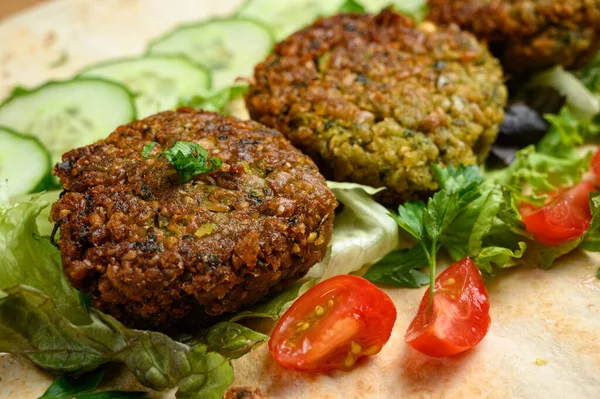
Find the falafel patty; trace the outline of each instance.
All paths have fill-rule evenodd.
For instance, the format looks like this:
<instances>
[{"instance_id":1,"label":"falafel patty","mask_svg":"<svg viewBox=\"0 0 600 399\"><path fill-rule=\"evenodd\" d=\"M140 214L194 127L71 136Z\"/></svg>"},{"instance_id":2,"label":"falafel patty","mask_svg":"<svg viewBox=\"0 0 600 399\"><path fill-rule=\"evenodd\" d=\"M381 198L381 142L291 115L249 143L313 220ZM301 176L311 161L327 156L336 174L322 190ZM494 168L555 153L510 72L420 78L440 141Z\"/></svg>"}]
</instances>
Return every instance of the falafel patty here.
<instances>
[{"instance_id":1,"label":"falafel patty","mask_svg":"<svg viewBox=\"0 0 600 399\"><path fill-rule=\"evenodd\" d=\"M507 72L520 75L525 72L534 72L556 65L562 65L568 68L584 65L597 50L600 44L600 0L428 0L430 11L428 18L435 23L444 24L455 23L472 32L479 38L488 42L494 53L500 57Z\"/></svg>"},{"instance_id":2,"label":"falafel patty","mask_svg":"<svg viewBox=\"0 0 600 399\"><path fill-rule=\"evenodd\" d=\"M336 200L314 163L293 146L278 132L251 121L243 121L213 113L181 108L121 126L106 139L66 153L54 170L66 192L52 208L51 219L60 226L59 244L65 273L75 287L92 295L94 305L130 326L163 328L192 311L204 317L235 311L241 307L258 301L268 293L282 289L304 275L309 268L323 258L331 238ZM145 159L141 154L144 144L157 141L157 154L179 141L195 141L224 162L220 170L198 176L188 183L180 184L172 165L165 158Z\"/></svg>"},{"instance_id":3,"label":"falafel patty","mask_svg":"<svg viewBox=\"0 0 600 399\"><path fill-rule=\"evenodd\" d=\"M507 97L500 63L470 33L462 32L456 27L440 29L429 23L416 28L412 20L388 9L377 15L342 14L321 19L276 45L273 54L255 68L255 80L246 96L246 103L253 119L282 131L293 143L312 157L327 177L339 181L351 181L376 187L387 186L380 201L390 203L427 196L438 187L431 169L432 164L474 164L485 159L497 135Z\"/></svg>"}]
</instances>

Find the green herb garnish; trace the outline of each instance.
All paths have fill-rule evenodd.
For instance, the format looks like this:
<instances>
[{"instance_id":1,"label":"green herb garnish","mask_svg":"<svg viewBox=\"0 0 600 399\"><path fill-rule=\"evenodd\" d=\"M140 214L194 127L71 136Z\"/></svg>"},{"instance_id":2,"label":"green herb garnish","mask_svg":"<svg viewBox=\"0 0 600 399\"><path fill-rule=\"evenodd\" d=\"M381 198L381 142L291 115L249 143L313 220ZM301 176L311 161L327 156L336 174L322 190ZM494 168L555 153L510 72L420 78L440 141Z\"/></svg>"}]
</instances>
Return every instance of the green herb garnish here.
<instances>
[{"instance_id":1,"label":"green herb garnish","mask_svg":"<svg viewBox=\"0 0 600 399\"><path fill-rule=\"evenodd\" d=\"M502 267L514 266L514 260L522 257L525 247L526 233L517 213L515 194L502 186L483 180L477 166L444 168L434 164L433 169L441 189L426 203L419 201L405 203L398 208L398 214L391 215L400 227L418 243L408 250L393 251L369 269L365 276L369 281L405 287L417 287L428 282L433 292L435 281L436 255L440 248L445 250L453 261L468 256L472 257L480 269L492 273L492 264ZM426 266L431 267L429 280L419 269Z\"/></svg>"},{"instance_id":2,"label":"green herb garnish","mask_svg":"<svg viewBox=\"0 0 600 399\"><path fill-rule=\"evenodd\" d=\"M93 392L104 378L104 370L100 368L94 371L75 377L64 375L56 379L39 399L131 399L135 398L139 399L146 398L146 393L137 391L125 392L127 391L107 391Z\"/></svg>"},{"instance_id":3,"label":"green herb garnish","mask_svg":"<svg viewBox=\"0 0 600 399\"><path fill-rule=\"evenodd\" d=\"M222 165L222 160L215 157L208 159L208 151L198 144L193 142L176 141L175 144L157 156L150 157L149 155L158 144L157 142L150 142L143 147L142 156L148 159L155 159L163 156L170 162L177 172L181 185L189 182L192 178L201 174L208 173L220 168Z\"/></svg>"},{"instance_id":4,"label":"green herb garnish","mask_svg":"<svg viewBox=\"0 0 600 399\"><path fill-rule=\"evenodd\" d=\"M398 215L392 215L400 227L414 238L421 247L430 268L430 292L429 301L432 302L435 287L436 267L436 258L440 240L457 217L479 194L477 189L482 180L476 166L443 169L435 164L433 168L440 184L440 190L429 199L427 205L421 201L407 203L398 207Z\"/></svg>"}]
</instances>

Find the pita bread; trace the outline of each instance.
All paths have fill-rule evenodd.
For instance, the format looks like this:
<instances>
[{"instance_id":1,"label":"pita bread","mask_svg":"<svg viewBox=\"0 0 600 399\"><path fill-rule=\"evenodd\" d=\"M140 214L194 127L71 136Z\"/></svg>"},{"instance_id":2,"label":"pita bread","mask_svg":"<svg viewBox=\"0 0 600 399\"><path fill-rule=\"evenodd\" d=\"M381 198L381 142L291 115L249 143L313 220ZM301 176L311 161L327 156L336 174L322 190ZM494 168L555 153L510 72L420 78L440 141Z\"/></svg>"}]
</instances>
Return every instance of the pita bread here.
<instances>
[{"instance_id":1,"label":"pita bread","mask_svg":"<svg viewBox=\"0 0 600 399\"><path fill-rule=\"evenodd\" d=\"M403 343L403 335L418 306L424 290L385 288L397 306L398 318L390 341L380 354L364 362L351 372L337 372L326 375L310 375L286 371L273 362L265 345L234 362L236 385L259 387L263 395L270 398L431 398L585 398L600 397L600 281L595 276L600 264L600 256L576 252L559 260L552 270L521 268L503 271L487 281L491 302L492 327L484 341L474 350L450 359L433 359L422 356ZM34 86L47 80L68 78L85 66L106 59L142 53L148 40L163 33L178 24L233 11L241 0L101 0L55 0L10 18L0 25L0 98L5 97L15 85ZM17 357L5 355L0 358L0 398L36 398L44 392L54 378ZM126 370L117 366L103 385L105 389L143 389ZM153 397L175 397L173 392L153 394ZM62 57L66 63L53 68L52 64Z\"/></svg>"}]
</instances>

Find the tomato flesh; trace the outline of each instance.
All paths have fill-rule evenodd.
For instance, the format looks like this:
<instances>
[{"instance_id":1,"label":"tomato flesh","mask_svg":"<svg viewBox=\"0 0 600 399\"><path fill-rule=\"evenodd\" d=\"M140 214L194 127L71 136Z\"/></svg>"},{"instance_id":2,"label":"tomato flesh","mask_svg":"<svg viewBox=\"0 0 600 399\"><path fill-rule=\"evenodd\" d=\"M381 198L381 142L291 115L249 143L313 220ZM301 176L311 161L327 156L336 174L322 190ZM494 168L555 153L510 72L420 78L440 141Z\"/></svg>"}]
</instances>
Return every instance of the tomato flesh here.
<instances>
[{"instance_id":1,"label":"tomato flesh","mask_svg":"<svg viewBox=\"0 0 600 399\"><path fill-rule=\"evenodd\" d=\"M489 298L480 273L473 261L467 257L453 264L438 276L435 283L435 291L431 307L428 311L428 306L430 291L427 290L420 304L417 314L409 326L405 336L405 341L413 348L426 355L433 357L446 357L455 355L465 351L477 345L485 336L489 329L491 321L489 313Z\"/></svg>"},{"instance_id":2,"label":"tomato flesh","mask_svg":"<svg viewBox=\"0 0 600 399\"><path fill-rule=\"evenodd\" d=\"M336 369L345 370L351 369L358 360L378 353L388 341L396 319L396 310L392 301L385 293L363 278L349 275L341 275L326 280L316 285L296 300L292 306L286 311L277 324L269 341L269 349L272 356L281 366L293 370L309 372L324 372Z\"/></svg>"},{"instance_id":3,"label":"tomato flesh","mask_svg":"<svg viewBox=\"0 0 600 399\"><path fill-rule=\"evenodd\" d=\"M527 229L538 242L548 245L558 245L579 237L588 229L592 218L588 200L589 193L596 190L590 181L584 181L574 186L560 190L553 194L544 206L537 209L530 204L520 204L520 212Z\"/></svg>"}]
</instances>

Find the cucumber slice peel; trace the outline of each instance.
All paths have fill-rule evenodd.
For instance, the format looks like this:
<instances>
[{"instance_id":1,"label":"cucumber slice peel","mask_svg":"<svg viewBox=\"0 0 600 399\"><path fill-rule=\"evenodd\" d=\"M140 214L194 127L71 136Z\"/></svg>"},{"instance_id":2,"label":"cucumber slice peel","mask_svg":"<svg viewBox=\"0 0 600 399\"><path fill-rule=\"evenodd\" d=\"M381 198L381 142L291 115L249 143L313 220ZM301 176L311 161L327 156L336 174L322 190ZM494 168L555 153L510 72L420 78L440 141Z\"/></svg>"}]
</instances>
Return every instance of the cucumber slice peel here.
<instances>
[{"instance_id":1,"label":"cucumber slice peel","mask_svg":"<svg viewBox=\"0 0 600 399\"><path fill-rule=\"evenodd\" d=\"M181 56L156 56L148 55L143 57L117 59L92 66L79 73L83 77L96 77L115 81L125 86L136 95L135 101L138 117L142 118L166 110L175 108L180 99L207 93L211 83L210 74L208 70Z\"/></svg>"},{"instance_id":2,"label":"cucumber slice peel","mask_svg":"<svg viewBox=\"0 0 600 399\"><path fill-rule=\"evenodd\" d=\"M186 56L196 63L205 67L211 71L213 79L212 89L218 90L233 84L237 77L252 77L254 65L263 60L271 52L274 42L272 32L260 22L245 18L217 18L194 24L183 25L150 43L148 49L148 53L154 55L182 55Z\"/></svg>"},{"instance_id":3,"label":"cucumber slice peel","mask_svg":"<svg viewBox=\"0 0 600 399\"><path fill-rule=\"evenodd\" d=\"M0 180L7 181L7 190L8 196L13 196L26 194L36 190L45 188L50 181L52 164L50 154L37 138L19 133L9 128L0 126Z\"/></svg>"},{"instance_id":4,"label":"cucumber slice peel","mask_svg":"<svg viewBox=\"0 0 600 399\"><path fill-rule=\"evenodd\" d=\"M118 126L136 119L133 94L120 84L96 78L78 78L68 81L52 81L32 90L16 89L9 98L0 105L0 125L37 137L51 154L53 162L59 162L63 153L73 148L90 144L105 137Z\"/></svg>"}]
</instances>

